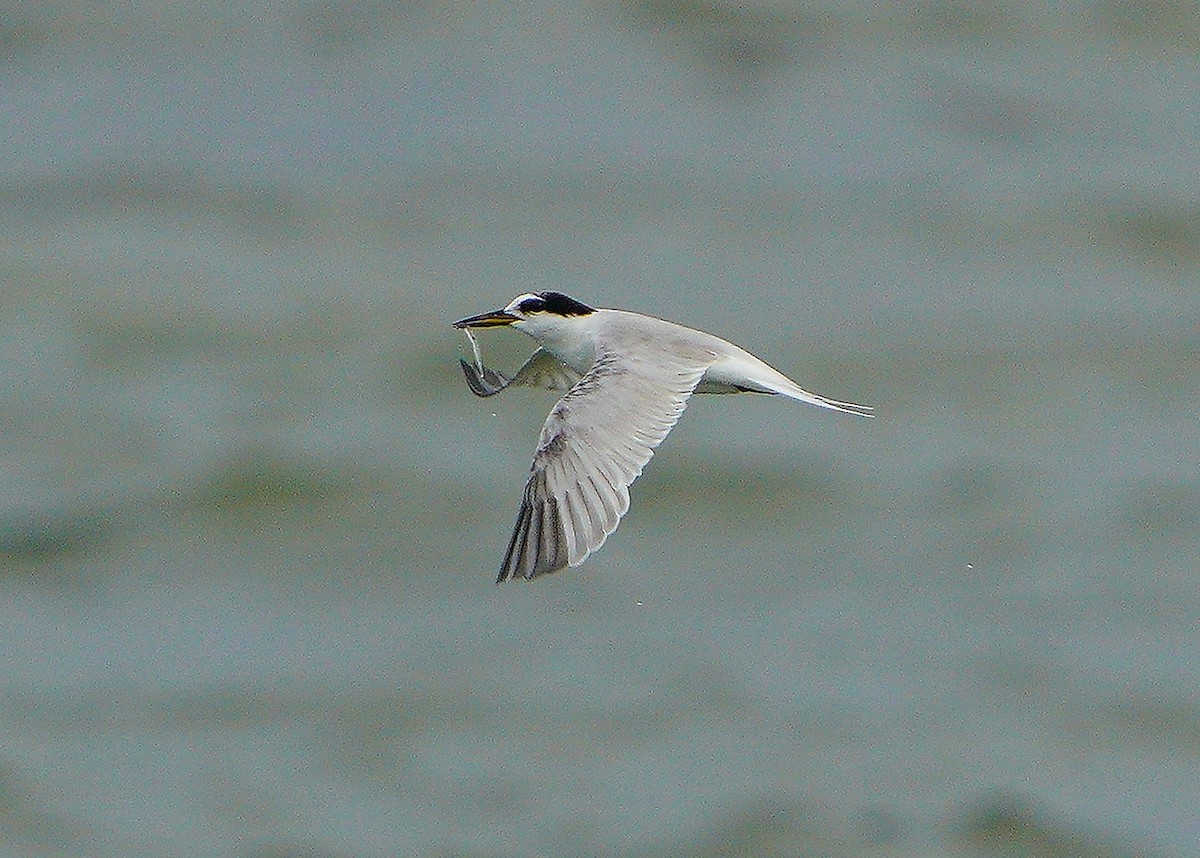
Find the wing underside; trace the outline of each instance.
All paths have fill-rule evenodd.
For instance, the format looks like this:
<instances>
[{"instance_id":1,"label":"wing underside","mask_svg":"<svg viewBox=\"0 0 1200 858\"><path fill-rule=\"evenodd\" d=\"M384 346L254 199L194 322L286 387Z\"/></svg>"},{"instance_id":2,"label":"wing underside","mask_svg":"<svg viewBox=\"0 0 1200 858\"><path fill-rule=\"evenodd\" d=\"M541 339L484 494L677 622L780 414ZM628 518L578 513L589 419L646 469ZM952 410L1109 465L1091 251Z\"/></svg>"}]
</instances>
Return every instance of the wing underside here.
<instances>
[{"instance_id":1,"label":"wing underside","mask_svg":"<svg viewBox=\"0 0 1200 858\"><path fill-rule=\"evenodd\" d=\"M553 408L544 425L511 539L498 578L498 583L518 577L531 578L579 564L613 532L629 506L628 489L678 419L708 364L701 360L689 361L670 357L654 363L628 361L615 354L600 355L594 365Z\"/></svg>"},{"instance_id":2,"label":"wing underside","mask_svg":"<svg viewBox=\"0 0 1200 858\"><path fill-rule=\"evenodd\" d=\"M460 364L470 390L479 397L492 396L511 386L523 386L555 391L567 391L579 380L580 375L540 347L511 378L496 370L485 366L478 359L474 364L460 358Z\"/></svg>"}]
</instances>

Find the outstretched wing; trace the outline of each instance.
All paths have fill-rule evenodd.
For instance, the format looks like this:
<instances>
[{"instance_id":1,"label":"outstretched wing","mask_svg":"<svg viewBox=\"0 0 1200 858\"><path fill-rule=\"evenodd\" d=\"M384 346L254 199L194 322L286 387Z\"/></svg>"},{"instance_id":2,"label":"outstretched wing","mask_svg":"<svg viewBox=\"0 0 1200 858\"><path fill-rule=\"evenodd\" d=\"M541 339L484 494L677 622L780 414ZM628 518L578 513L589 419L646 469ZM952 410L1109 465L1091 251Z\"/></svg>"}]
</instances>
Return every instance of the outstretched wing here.
<instances>
[{"instance_id":1,"label":"outstretched wing","mask_svg":"<svg viewBox=\"0 0 1200 858\"><path fill-rule=\"evenodd\" d=\"M543 349L539 347L511 379L498 371L479 364L471 363L459 358L468 385L472 392L481 397L491 396L510 386L526 386L555 391L566 391L579 380L580 375Z\"/></svg>"},{"instance_id":2,"label":"outstretched wing","mask_svg":"<svg viewBox=\"0 0 1200 858\"><path fill-rule=\"evenodd\" d=\"M530 578L579 564L593 551L601 546L630 506L628 489L680 416L710 361L680 358L671 354L655 355L655 361L632 361L614 353L601 353L588 373L556 404L544 424L517 520L498 578L498 583L518 577Z\"/></svg>"}]
</instances>

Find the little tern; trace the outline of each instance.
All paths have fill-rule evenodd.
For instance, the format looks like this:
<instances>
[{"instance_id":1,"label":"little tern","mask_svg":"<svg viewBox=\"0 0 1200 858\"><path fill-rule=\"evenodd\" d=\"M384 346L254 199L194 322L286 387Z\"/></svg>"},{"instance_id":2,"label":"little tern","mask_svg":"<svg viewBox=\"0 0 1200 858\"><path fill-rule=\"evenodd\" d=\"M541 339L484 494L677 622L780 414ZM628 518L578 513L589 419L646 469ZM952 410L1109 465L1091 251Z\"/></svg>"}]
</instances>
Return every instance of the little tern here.
<instances>
[{"instance_id":1,"label":"little tern","mask_svg":"<svg viewBox=\"0 0 1200 858\"><path fill-rule=\"evenodd\" d=\"M542 429L517 519L496 583L520 577L527 579L579 565L603 544L629 508L629 488L679 418L691 394L753 392L780 395L828 409L869 417L872 408L812 394L755 356L714 335L634 312L593 308L556 291L520 294L502 309L454 321L455 329L510 326L534 338L540 346L511 379L483 365L476 352L475 365L459 359L471 391L487 397L515 384L567 391L552 409Z\"/></svg>"}]
</instances>

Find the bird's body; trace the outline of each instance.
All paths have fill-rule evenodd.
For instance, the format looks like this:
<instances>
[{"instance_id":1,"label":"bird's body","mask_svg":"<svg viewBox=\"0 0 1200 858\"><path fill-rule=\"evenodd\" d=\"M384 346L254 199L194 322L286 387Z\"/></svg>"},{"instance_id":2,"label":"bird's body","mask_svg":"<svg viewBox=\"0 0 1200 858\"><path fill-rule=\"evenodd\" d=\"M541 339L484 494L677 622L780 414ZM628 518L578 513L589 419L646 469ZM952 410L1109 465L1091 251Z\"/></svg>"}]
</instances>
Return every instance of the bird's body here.
<instances>
[{"instance_id":1,"label":"bird's body","mask_svg":"<svg viewBox=\"0 0 1200 858\"><path fill-rule=\"evenodd\" d=\"M581 376L591 368L598 350L622 355L628 360L653 361L658 355L685 356L704 366L698 392L738 392L738 384L753 381L763 384L787 385L787 379L767 365L743 350L715 336L674 323L632 312L609 309L597 309L592 313L581 317L569 328L547 324L530 324L523 330L538 340L542 348ZM782 392L771 387L770 392Z\"/></svg>"},{"instance_id":2,"label":"bird's body","mask_svg":"<svg viewBox=\"0 0 1200 858\"><path fill-rule=\"evenodd\" d=\"M590 308L557 292L519 295L505 309L455 322L461 328L510 325L536 339L541 347L511 380L479 364L462 363L470 388L480 396L491 395L514 383L569 390L550 412L541 434L519 516L497 581L528 578L582 563L613 531L629 505L628 488L680 416L691 394L753 392L777 394L830 409L869 416L870 408L813 395L752 354L716 336L667 321L627 311Z\"/></svg>"}]
</instances>

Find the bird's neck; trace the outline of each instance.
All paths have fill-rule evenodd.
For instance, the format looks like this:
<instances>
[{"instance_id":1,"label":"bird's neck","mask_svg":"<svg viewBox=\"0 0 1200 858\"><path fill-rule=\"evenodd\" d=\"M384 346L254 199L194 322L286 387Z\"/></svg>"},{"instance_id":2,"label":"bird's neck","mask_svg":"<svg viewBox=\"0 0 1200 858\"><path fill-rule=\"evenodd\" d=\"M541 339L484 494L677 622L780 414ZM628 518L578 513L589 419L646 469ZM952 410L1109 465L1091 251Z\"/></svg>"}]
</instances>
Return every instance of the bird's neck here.
<instances>
[{"instance_id":1,"label":"bird's neck","mask_svg":"<svg viewBox=\"0 0 1200 858\"><path fill-rule=\"evenodd\" d=\"M581 374L587 373L595 359L595 338L590 331L577 329L568 331L562 330L541 330L533 336L545 350L572 369Z\"/></svg>"}]
</instances>

